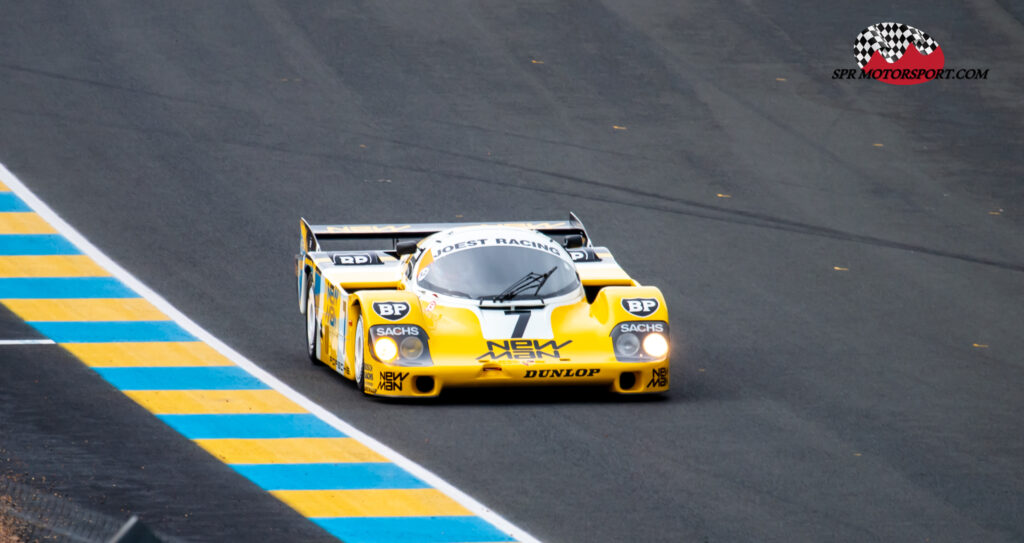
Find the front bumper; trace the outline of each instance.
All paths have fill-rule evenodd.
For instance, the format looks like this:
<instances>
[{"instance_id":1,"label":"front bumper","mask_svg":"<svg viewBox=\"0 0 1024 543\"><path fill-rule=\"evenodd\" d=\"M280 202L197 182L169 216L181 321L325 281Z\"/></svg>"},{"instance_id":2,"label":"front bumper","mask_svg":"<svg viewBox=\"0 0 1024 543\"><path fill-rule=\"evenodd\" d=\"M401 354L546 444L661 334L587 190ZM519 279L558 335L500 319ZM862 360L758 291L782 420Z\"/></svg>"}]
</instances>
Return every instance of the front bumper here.
<instances>
[{"instance_id":1,"label":"front bumper","mask_svg":"<svg viewBox=\"0 0 1024 543\"><path fill-rule=\"evenodd\" d=\"M658 393L669 389L669 360L652 362L550 363L534 363L530 364L489 362L472 365L437 365L425 367L410 367L367 361L364 368L365 393L373 395L391 397L430 397L439 395L444 388L520 386L582 386L607 387L613 392L627 394Z\"/></svg>"}]
</instances>

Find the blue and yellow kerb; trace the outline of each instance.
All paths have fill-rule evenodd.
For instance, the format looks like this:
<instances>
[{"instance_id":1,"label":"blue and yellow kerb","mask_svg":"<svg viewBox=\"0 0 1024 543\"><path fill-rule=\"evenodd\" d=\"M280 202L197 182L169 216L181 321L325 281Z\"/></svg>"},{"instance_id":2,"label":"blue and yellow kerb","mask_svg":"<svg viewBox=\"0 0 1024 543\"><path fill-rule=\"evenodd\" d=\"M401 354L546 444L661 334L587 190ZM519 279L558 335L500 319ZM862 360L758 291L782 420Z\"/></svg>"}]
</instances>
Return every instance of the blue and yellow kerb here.
<instances>
[{"instance_id":1,"label":"blue and yellow kerb","mask_svg":"<svg viewBox=\"0 0 1024 543\"><path fill-rule=\"evenodd\" d=\"M313 414L192 335L84 253L0 181L0 302L38 331L66 349L118 389L186 437L335 536L349 543L425 542L438 543L512 541L510 536L450 497Z\"/></svg>"}]
</instances>

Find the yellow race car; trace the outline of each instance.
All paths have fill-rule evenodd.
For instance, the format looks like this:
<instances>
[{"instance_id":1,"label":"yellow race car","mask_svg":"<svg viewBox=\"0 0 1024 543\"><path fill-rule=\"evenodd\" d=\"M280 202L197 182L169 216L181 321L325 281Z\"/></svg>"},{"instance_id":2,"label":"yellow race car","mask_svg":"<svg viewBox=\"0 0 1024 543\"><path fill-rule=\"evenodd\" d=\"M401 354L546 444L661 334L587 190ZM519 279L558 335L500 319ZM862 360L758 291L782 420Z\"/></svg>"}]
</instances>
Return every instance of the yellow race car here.
<instances>
[{"instance_id":1,"label":"yellow race car","mask_svg":"<svg viewBox=\"0 0 1024 543\"><path fill-rule=\"evenodd\" d=\"M369 395L397 397L431 397L450 387L530 385L599 385L620 393L658 393L669 388L669 323L664 299L658 287L641 286L616 263L607 248L593 246L582 223L571 212L569 221L347 225L312 225L301 219L301 250L295 261L300 312L305 315L307 353L313 364L322 362L356 383L358 389ZM385 248L360 250L335 245L360 243L367 247L375 242Z\"/></svg>"}]
</instances>

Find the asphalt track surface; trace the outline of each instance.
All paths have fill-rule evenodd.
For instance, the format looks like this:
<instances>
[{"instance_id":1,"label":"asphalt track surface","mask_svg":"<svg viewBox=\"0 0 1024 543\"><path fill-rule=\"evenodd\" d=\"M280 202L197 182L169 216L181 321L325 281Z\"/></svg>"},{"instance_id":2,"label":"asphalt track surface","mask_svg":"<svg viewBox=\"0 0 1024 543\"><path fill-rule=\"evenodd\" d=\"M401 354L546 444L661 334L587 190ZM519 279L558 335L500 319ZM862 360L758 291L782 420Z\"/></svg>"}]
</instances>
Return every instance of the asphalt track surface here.
<instances>
[{"instance_id":1,"label":"asphalt track surface","mask_svg":"<svg viewBox=\"0 0 1024 543\"><path fill-rule=\"evenodd\" d=\"M90 3L5 3L0 20L0 161L93 243L213 334L324 407L430 469L543 541L1011 541L1024 539L1024 186L1021 181L1024 114L1024 10L1012 3L981 0L960 4L863 2L827 7L819 3L669 2L635 0L594 2ZM673 390L659 399L635 400L575 391L468 392L425 403L380 402L360 397L345 380L305 361L293 276L299 218L342 223L560 218L573 209L636 278L664 290L672 316ZM328 540L325 533L173 432L55 346L0 347L0 467L5 475L38 480L71 500L115 515L131 509L162 532L198 540ZM924 29L942 44L949 67L989 67L988 81L938 81L902 88L871 81L831 81L833 69L854 67L851 42L864 26L892 19ZM4 337L31 337L31 330L5 312L0 320Z\"/></svg>"}]
</instances>

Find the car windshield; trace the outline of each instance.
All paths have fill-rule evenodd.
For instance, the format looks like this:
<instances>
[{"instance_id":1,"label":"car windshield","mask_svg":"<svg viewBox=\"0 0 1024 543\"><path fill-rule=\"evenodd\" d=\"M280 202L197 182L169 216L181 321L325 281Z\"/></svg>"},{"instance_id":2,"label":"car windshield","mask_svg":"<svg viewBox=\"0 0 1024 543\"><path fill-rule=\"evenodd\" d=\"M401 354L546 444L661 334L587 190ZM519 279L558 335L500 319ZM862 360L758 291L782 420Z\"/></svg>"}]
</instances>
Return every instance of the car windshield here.
<instances>
[{"instance_id":1,"label":"car windshield","mask_svg":"<svg viewBox=\"0 0 1024 543\"><path fill-rule=\"evenodd\" d=\"M535 249L518 247L481 247L456 252L438 259L429 266L419 280L419 285L442 294L477 299L493 299L497 297L501 300L546 298L566 294L578 288L579 281L572 264L553 254Z\"/></svg>"}]
</instances>

